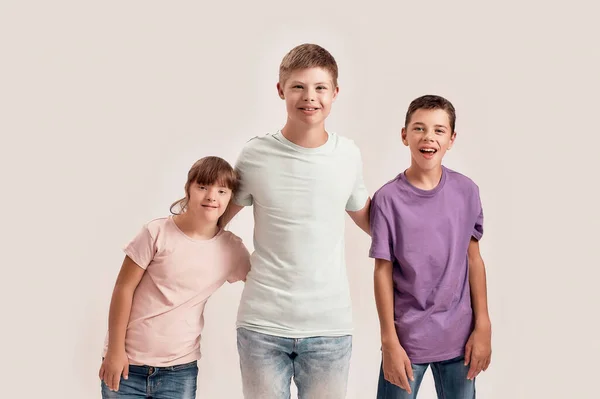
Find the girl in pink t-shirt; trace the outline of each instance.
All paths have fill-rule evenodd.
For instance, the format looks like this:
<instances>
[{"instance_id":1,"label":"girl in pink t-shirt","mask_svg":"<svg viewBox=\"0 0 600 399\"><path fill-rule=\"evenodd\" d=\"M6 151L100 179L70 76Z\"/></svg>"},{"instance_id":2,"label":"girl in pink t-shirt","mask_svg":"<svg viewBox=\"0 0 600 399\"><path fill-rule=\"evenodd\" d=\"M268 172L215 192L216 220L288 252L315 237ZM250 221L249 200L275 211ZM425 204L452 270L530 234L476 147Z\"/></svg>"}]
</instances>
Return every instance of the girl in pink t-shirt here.
<instances>
[{"instance_id":1,"label":"girl in pink t-shirt","mask_svg":"<svg viewBox=\"0 0 600 399\"><path fill-rule=\"evenodd\" d=\"M124 249L126 255L115 285L109 312L109 326L99 376L102 381L102 398L196 398L197 361L200 357L200 337L204 325L203 312L207 299L225 282L244 280L250 268L249 253L239 237L219 227L219 221L238 185L236 173L226 161L217 157L205 157L196 162L189 171L185 189L185 197L171 205L172 216L153 220L146 224Z\"/></svg>"}]
</instances>

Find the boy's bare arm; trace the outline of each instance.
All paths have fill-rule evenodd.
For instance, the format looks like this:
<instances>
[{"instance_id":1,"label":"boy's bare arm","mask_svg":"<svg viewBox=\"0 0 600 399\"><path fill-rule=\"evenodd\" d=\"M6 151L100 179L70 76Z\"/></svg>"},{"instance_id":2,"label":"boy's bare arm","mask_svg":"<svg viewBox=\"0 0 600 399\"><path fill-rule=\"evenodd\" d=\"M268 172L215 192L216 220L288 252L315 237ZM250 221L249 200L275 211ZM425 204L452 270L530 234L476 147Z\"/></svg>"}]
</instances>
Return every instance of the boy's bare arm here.
<instances>
[{"instance_id":1,"label":"boy's bare arm","mask_svg":"<svg viewBox=\"0 0 600 399\"><path fill-rule=\"evenodd\" d=\"M224 227L225 226L232 220L235 215L237 215L244 206L241 206L236 204L231 201L230 202L228 206L223 214L220 218L218 223L220 227Z\"/></svg>"},{"instance_id":2,"label":"boy's bare arm","mask_svg":"<svg viewBox=\"0 0 600 399\"><path fill-rule=\"evenodd\" d=\"M472 238L468 248L469 269L469 281L470 285L472 306L475 319L474 329L470 336L465 349L465 365L471 364L467 377L469 379L473 379L482 371L487 370L491 361L491 323L488 311L487 300L486 275L484 263L479 250L479 243L476 239Z\"/></svg>"},{"instance_id":3,"label":"boy's bare arm","mask_svg":"<svg viewBox=\"0 0 600 399\"><path fill-rule=\"evenodd\" d=\"M348 214L357 226L359 227L369 235L370 235L370 220L369 216L370 214L370 210L371 198L369 197L366 202L364 207L360 210L356 211L347 211Z\"/></svg>"},{"instance_id":4,"label":"boy's bare arm","mask_svg":"<svg viewBox=\"0 0 600 399\"><path fill-rule=\"evenodd\" d=\"M469 270L469 279L471 294L472 305L475 318L475 327L479 326L481 327L490 328L491 324L488 311L487 298L486 277L485 266L479 250L479 243L476 239L472 238L468 248Z\"/></svg>"}]
</instances>

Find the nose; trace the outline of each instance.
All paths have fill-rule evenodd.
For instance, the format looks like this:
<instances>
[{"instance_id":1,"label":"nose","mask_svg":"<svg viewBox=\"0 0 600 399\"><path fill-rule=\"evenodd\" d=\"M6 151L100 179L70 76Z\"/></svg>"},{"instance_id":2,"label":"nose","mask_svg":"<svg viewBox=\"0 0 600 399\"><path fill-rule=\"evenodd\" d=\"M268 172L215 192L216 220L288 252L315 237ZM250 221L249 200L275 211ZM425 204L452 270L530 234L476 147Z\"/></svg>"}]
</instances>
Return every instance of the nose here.
<instances>
[{"instance_id":1,"label":"nose","mask_svg":"<svg viewBox=\"0 0 600 399\"><path fill-rule=\"evenodd\" d=\"M424 136L424 140L427 141L434 141L434 133L431 129L427 129Z\"/></svg>"},{"instance_id":2,"label":"nose","mask_svg":"<svg viewBox=\"0 0 600 399\"><path fill-rule=\"evenodd\" d=\"M215 190L211 189L212 190L208 190L207 195L207 197L206 197L209 202L213 202L216 201L216 194Z\"/></svg>"},{"instance_id":3,"label":"nose","mask_svg":"<svg viewBox=\"0 0 600 399\"><path fill-rule=\"evenodd\" d=\"M310 102L314 101L315 97L315 92L312 88L308 88L305 90L304 97L304 101L308 101Z\"/></svg>"}]
</instances>

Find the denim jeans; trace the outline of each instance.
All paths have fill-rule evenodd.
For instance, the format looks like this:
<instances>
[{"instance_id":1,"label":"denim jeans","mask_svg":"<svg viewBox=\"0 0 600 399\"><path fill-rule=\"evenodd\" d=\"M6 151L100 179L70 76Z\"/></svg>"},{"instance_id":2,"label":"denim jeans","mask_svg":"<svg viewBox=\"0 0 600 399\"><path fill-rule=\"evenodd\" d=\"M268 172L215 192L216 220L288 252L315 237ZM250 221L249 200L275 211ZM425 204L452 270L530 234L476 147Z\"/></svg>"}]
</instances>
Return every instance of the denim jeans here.
<instances>
[{"instance_id":1,"label":"denim jeans","mask_svg":"<svg viewBox=\"0 0 600 399\"><path fill-rule=\"evenodd\" d=\"M198 369L196 360L190 363L167 367L160 367L140 366L130 365L128 379L126 380L121 377L118 392L113 392L102 381L102 399L144 399L148 398L157 399L196 399Z\"/></svg>"},{"instance_id":2,"label":"denim jeans","mask_svg":"<svg viewBox=\"0 0 600 399\"><path fill-rule=\"evenodd\" d=\"M385 380L383 370L381 366L377 396L377 399L412 399L416 398L421 383L426 370L431 365L438 399L475 399L475 380L468 380L467 377L469 366L464 366L464 356L444 361L421 364L412 364L414 381L409 381L412 393L408 394L405 390Z\"/></svg>"},{"instance_id":3,"label":"denim jeans","mask_svg":"<svg viewBox=\"0 0 600 399\"><path fill-rule=\"evenodd\" d=\"M352 336L328 337L287 338L268 335L255 332L242 328L237 329L237 342L242 376L244 399L290 399L290 385L293 377L300 399L345 399L352 346Z\"/></svg>"}]
</instances>

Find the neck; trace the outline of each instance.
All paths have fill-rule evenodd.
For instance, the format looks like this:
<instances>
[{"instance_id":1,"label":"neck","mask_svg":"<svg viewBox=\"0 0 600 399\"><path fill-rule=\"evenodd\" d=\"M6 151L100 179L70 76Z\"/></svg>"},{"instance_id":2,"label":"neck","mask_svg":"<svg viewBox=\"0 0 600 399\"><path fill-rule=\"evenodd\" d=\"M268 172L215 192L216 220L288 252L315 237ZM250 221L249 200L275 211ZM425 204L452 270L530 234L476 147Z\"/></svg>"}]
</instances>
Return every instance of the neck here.
<instances>
[{"instance_id":1,"label":"neck","mask_svg":"<svg viewBox=\"0 0 600 399\"><path fill-rule=\"evenodd\" d=\"M297 145L307 148L316 148L326 143L328 136L324 128L324 123L316 125L308 125L295 123L289 119L284 127L283 126L282 133L285 138Z\"/></svg>"},{"instance_id":2,"label":"neck","mask_svg":"<svg viewBox=\"0 0 600 399\"><path fill-rule=\"evenodd\" d=\"M410 167L406 170L405 175L408 181L414 186L420 189L425 190L431 190L437 187L441 179L442 175L442 166L440 165L432 169L425 170L421 168L414 161Z\"/></svg>"},{"instance_id":3,"label":"neck","mask_svg":"<svg viewBox=\"0 0 600 399\"><path fill-rule=\"evenodd\" d=\"M195 215L191 211L187 211L182 214L174 216L174 221L180 229L184 233L191 238L196 239L203 239L207 240L213 238L219 230L217 223L209 222Z\"/></svg>"}]
</instances>

